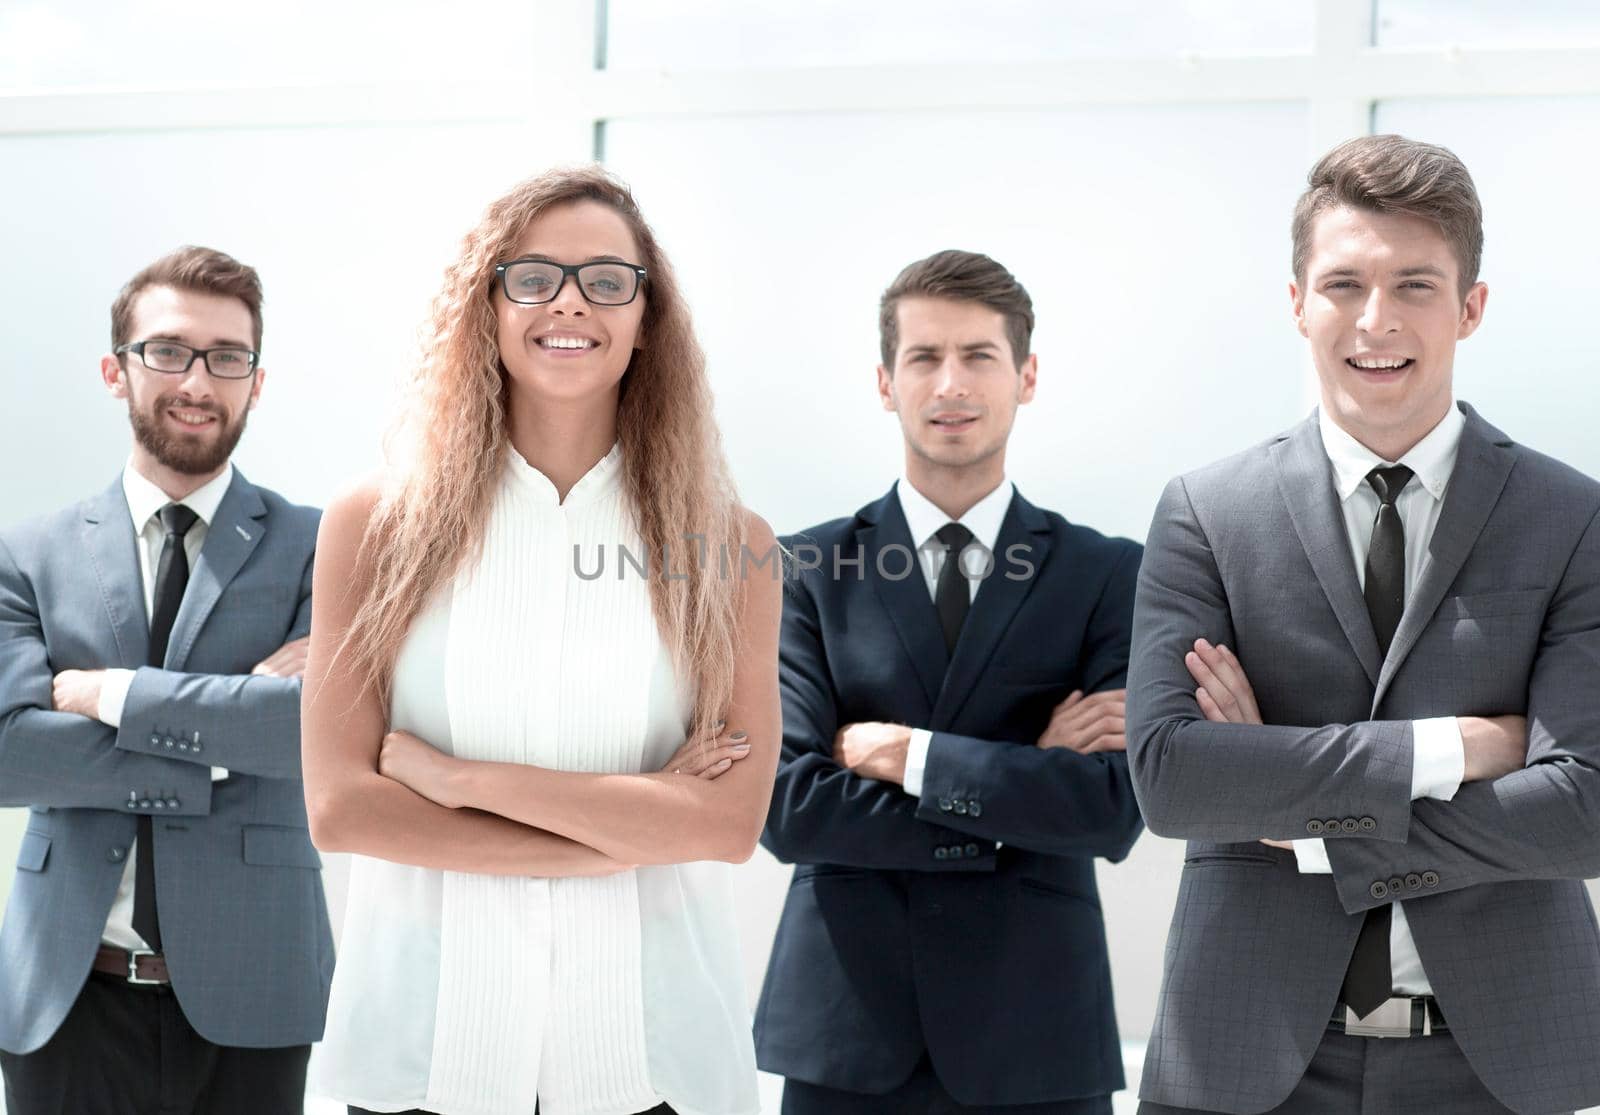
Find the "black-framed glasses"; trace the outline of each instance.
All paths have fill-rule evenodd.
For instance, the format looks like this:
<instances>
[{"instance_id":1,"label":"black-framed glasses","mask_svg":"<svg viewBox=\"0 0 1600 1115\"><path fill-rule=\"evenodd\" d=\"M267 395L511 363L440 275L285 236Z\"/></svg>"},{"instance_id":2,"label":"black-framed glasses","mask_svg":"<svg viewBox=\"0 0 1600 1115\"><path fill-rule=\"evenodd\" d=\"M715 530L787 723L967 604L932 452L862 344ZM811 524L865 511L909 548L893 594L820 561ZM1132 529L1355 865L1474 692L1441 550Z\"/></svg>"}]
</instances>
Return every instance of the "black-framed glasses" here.
<instances>
[{"instance_id":1,"label":"black-framed glasses","mask_svg":"<svg viewBox=\"0 0 1600 1115\"><path fill-rule=\"evenodd\" d=\"M215 377L229 379L240 379L249 377L257 367L259 352L236 346L220 346L207 349L197 349L181 343L163 340L148 340L119 345L113 350L115 354L135 353L150 370L168 374L187 373L196 358L203 359L208 372Z\"/></svg>"},{"instance_id":2,"label":"black-framed glasses","mask_svg":"<svg viewBox=\"0 0 1600 1115\"><path fill-rule=\"evenodd\" d=\"M567 277L575 277L580 293L589 303L602 306L626 305L635 299L646 275L646 268L624 262L602 261L573 265L566 265L543 259L517 259L496 265L495 270L501 281L505 295L512 302L528 305L548 303L556 298Z\"/></svg>"}]
</instances>

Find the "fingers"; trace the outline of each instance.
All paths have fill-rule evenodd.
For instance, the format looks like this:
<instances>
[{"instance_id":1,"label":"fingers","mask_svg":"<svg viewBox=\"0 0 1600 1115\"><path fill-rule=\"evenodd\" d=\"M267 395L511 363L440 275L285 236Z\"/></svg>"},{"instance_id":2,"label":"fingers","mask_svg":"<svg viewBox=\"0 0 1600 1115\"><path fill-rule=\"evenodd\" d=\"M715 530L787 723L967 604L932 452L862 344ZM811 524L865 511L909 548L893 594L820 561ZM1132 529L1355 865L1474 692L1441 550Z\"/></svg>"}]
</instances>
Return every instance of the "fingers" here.
<instances>
[{"instance_id":1,"label":"fingers","mask_svg":"<svg viewBox=\"0 0 1600 1115\"><path fill-rule=\"evenodd\" d=\"M1263 838L1259 841L1264 845L1288 851L1293 851L1293 846L1292 842Z\"/></svg>"},{"instance_id":2,"label":"fingers","mask_svg":"<svg viewBox=\"0 0 1600 1115\"><path fill-rule=\"evenodd\" d=\"M1194 678L1211 696L1227 723L1261 723L1252 688L1236 656L1224 646L1216 646L1201 638L1194 643L1194 649L1185 656L1185 664Z\"/></svg>"},{"instance_id":3,"label":"fingers","mask_svg":"<svg viewBox=\"0 0 1600 1115\"><path fill-rule=\"evenodd\" d=\"M730 733L725 743L717 744L713 735L704 740L687 742L678 749L663 768L663 772L713 779L731 768L734 762L750 754L750 745L747 733L741 730ZM719 721L713 727L716 732L726 727L725 721Z\"/></svg>"},{"instance_id":4,"label":"fingers","mask_svg":"<svg viewBox=\"0 0 1600 1115\"><path fill-rule=\"evenodd\" d=\"M1052 711L1052 718L1075 706L1083 699L1084 695L1081 690L1074 690L1062 701L1058 703Z\"/></svg>"},{"instance_id":5,"label":"fingers","mask_svg":"<svg viewBox=\"0 0 1600 1115\"><path fill-rule=\"evenodd\" d=\"M308 658L309 636L286 644L252 668L252 674L265 676L286 677L303 676Z\"/></svg>"},{"instance_id":6,"label":"fingers","mask_svg":"<svg viewBox=\"0 0 1600 1115\"><path fill-rule=\"evenodd\" d=\"M1092 741L1081 749L1082 753L1108 752L1119 751L1125 752L1127 748L1125 733L1120 733L1103 735Z\"/></svg>"}]
</instances>

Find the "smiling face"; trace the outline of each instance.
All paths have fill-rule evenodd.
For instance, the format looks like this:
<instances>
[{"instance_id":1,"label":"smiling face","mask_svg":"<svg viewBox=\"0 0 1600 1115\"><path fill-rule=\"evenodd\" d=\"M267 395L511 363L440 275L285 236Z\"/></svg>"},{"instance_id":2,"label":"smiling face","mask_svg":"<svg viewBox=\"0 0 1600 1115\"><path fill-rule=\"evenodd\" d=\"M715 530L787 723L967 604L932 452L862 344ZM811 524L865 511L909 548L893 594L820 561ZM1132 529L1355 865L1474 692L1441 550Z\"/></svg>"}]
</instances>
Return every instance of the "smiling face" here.
<instances>
[{"instance_id":1,"label":"smiling face","mask_svg":"<svg viewBox=\"0 0 1600 1115\"><path fill-rule=\"evenodd\" d=\"M642 288L632 302L621 306L593 305L584 298L575 277L567 277L554 300L531 306L510 301L497 280L493 297L497 319L497 344L514 393L522 392L533 402L577 402L607 395L614 401L636 346L640 344L646 294ZM585 200L553 206L532 220L509 258L537 258L570 265L606 260L640 264L640 250L625 219L613 209L600 202Z\"/></svg>"},{"instance_id":2,"label":"smiling face","mask_svg":"<svg viewBox=\"0 0 1600 1115\"><path fill-rule=\"evenodd\" d=\"M907 447L909 464L919 461L938 469L988 468L999 475L1017 407L1033 398L1038 367L1032 354L1019 361L1012 352L1003 314L978 302L907 296L896 304L898 335L893 369L878 367L879 394L885 409L898 413Z\"/></svg>"},{"instance_id":3,"label":"smiling face","mask_svg":"<svg viewBox=\"0 0 1600 1115\"><path fill-rule=\"evenodd\" d=\"M1456 343L1474 332L1481 321L1488 290L1480 281L1460 294L1458 261L1437 225L1420 217L1339 206L1316 217L1304 274L1289 286L1298 330L1310 341L1325 413L1340 427L1386 460L1395 461L1425 436L1447 413L1453 394L1453 361Z\"/></svg>"},{"instance_id":4,"label":"smiling face","mask_svg":"<svg viewBox=\"0 0 1600 1115\"><path fill-rule=\"evenodd\" d=\"M250 378L238 379L213 378L200 357L183 373L163 373L148 369L138 355L127 352L120 361L113 354L102 357L102 377L114 397L126 400L135 439L133 458L136 470L174 495L174 489L192 490L222 471L244 431L248 413L257 403L265 375L259 368ZM153 285L140 293L131 307L130 338L134 341L171 340L198 349L226 346L252 348L253 323L249 308L238 298Z\"/></svg>"}]
</instances>

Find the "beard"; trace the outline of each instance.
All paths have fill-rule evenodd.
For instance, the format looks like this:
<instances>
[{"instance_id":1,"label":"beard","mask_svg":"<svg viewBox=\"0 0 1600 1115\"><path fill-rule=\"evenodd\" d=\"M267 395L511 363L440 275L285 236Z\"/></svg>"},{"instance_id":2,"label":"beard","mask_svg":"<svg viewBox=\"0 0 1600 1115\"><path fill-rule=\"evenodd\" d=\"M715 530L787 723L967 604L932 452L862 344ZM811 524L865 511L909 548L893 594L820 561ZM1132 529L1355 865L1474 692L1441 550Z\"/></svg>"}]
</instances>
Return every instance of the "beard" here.
<instances>
[{"instance_id":1,"label":"beard","mask_svg":"<svg viewBox=\"0 0 1600 1115\"><path fill-rule=\"evenodd\" d=\"M236 421L230 423L227 409L217 404L198 404L182 401L178 395L158 395L150 407L141 407L130 392L128 400L129 418L137 443L159 463L179 474L199 476L217 472L227 462L243 434L248 416L248 408L241 411ZM188 435L174 432L166 420L165 411L180 404L215 415L217 422L204 432Z\"/></svg>"}]
</instances>

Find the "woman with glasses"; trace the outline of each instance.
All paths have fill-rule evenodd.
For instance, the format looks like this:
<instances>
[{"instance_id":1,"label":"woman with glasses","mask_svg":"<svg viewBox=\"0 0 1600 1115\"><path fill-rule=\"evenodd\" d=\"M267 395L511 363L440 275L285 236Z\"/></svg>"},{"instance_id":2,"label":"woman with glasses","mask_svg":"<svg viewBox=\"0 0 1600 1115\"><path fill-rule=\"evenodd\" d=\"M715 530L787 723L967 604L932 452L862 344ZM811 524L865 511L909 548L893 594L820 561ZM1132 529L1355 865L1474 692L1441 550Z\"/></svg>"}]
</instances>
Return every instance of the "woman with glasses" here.
<instances>
[{"instance_id":1,"label":"woman with glasses","mask_svg":"<svg viewBox=\"0 0 1600 1115\"><path fill-rule=\"evenodd\" d=\"M389 470L328 508L319 535L303 727L306 796L317 846L355 853L326 1036L312 1063L313 1089L363 1110L584 1115L662 1111L719 1115L758 1110L728 865L750 857L765 818L778 754L777 636L781 594L775 558L758 567L741 554L777 555L768 525L738 505L720 450L703 359L669 265L625 186L596 168L551 173L526 181L491 205L446 273Z\"/></svg>"}]
</instances>

